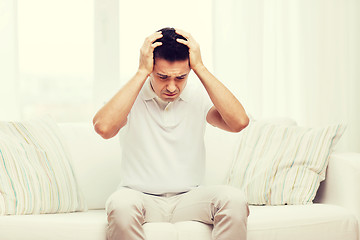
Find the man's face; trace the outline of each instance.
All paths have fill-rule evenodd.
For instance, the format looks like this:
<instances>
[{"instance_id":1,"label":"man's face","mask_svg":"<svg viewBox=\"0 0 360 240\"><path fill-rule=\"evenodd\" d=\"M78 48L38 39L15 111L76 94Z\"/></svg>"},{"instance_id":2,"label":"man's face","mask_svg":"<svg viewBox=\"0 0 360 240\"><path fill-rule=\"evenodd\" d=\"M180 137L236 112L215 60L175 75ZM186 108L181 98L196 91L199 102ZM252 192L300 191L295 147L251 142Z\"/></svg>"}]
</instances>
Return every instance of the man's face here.
<instances>
[{"instance_id":1,"label":"man's face","mask_svg":"<svg viewBox=\"0 0 360 240\"><path fill-rule=\"evenodd\" d=\"M160 97L163 101L171 102L178 98L186 85L188 76L190 71L189 60L176 61L172 62L165 60L161 58L157 58L154 65L153 71L150 75L150 81L152 88L159 98Z\"/></svg>"}]
</instances>

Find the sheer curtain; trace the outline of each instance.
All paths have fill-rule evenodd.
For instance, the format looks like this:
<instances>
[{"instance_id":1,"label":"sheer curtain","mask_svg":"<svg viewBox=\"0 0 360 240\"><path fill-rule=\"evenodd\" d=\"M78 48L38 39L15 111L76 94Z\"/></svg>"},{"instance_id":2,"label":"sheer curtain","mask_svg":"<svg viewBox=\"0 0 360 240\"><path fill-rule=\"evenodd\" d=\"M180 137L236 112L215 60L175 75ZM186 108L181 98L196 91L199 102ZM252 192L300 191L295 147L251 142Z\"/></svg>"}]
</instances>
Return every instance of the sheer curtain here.
<instances>
[{"instance_id":1,"label":"sheer curtain","mask_svg":"<svg viewBox=\"0 0 360 240\"><path fill-rule=\"evenodd\" d=\"M93 1L83 0L51 0L0 0L0 120L12 121L17 120L30 119L49 114L59 121L84 121L92 118L93 68L93 57L94 41L93 16L94 6Z\"/></svg>"},{"instance_id":2,"label":"sheer curtain","mask_svg":"<svg viewBox=\"0 0 360 240\"><path fill-rule=\"evenodd\" d=\"M17 85L18 87L18 58L17 47L18 45L16 28L17 26L17 17L14 13L16 8L16 1L4 0L0 0L0 120L18 119L20 116L18 94Z\"/></svg>"},{"instance_id":3,"label":"sheer curtain","mask_svg":"<svg viewBox=\"0 0 360 240\"><path fill-rule=\"evenodd\" d=\"M242 102L249 113L255 118L280 117L292 117L302 126L318 126L335 123L342 122L347 124L347 129L338 146L338 151L355 151L360 152L360 94L360 25L360 2L355 0L340 1L336 0L298 0L294 1L282 0L231 0L225 1L213 0L214 30L214 67L216 75L227 85Z\"/></svg>"}]
</instances>

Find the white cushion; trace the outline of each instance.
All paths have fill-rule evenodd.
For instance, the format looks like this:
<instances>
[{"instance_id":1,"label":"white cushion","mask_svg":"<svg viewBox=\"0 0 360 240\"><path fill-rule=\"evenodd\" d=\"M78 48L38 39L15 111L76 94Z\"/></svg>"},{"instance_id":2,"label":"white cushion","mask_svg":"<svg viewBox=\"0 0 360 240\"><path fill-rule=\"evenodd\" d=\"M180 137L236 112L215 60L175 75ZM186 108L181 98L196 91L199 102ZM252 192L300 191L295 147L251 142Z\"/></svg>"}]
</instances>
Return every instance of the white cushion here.
<instances>
[{"instance_id":1,"label":"white cushion","mask_svg":"<svg viewBox=\"0 0 360 240\"><path fill-rule=\"evenodd\" d=\"M304 240L316 240L320 239L333 240L345 239L348 240L357 240L357 236L358 226L356 218L345 209L337 206L330 205L314 204L315 205L287 206L250 206L250 215L248 221L248 240ZM105 210L89 210L91 211L65 214L28 215L16 216L4 216L0 217L0 239L23 240L23 239L30 240L76 240L80 239L95 240L105 240L107 222ZM188 221L173 224L169 223L146 223L144 227L147 240L211 240L212 226L196 222Z\"/></svg>"},{"instance_id":2,"label":"white cushion","mask_svg":"<svg viewBox=\"0 0 360 240\"><path fill-rule=\"evenodd\" d=\"M182 222L179 222L174 224L175 227L178 233L178 240L208 240L212 239L212 231L213 227L212 225L204 224L200 222L192 221L186 221Z\"/></svg>"},{"instance_id":3,"label":"white cushion","mask_svg":"<svg viewBox=\"0 0 360 240\"><path fill-rule=\"evenodd\" d=\"M343 125L335 125L313 128L294 126L273 124L268 122L254 121L239 135L238 144L238 149L231 168L227 183L236 187L242 188L246 194L250 204L255 204L259 205L264 204L271 205L294 204L310 204L314 198L317 190L321 181L325 179L325 173L329 157L333 147L337 142L345 129Z\"/></svg>"},{"instance_id":4,"label":"white cushion","mask_svg":"<svg viewBox=\"0 0 360 240\"><path fill-rule=\"evenodd\" d=\"M86 210L86 206L85 201L79 189L73 170L71 160L62 136L58 127L53 119L47 117L40 120L35 120L19 122L0 122L0 193L0 215L15 214L28 214L51 213L79 211Z\"/></svg>"},{"instance_id":5,"label":"white cushion","mask_svg":"<svg viewBox=\"0 0 360 240\"><path fill-rule=\"evenodd\" d=\"M248 240L257 240L261 239L272 240L320 240L318 239L335 240L345 239L348 240L358 240L358 223L356 217L346 209L335 205L314 204L312 205L299 205L277 206L250 206L250 215L248 219Z\"/></svg>"},{"instance_id":6,"label":"white cushion","mask_svg":"<svg viewBox=\"0 0 360 240\"><path fill-rule=\"evenodd\" d=\"M212 126L208 124L206 128L205 136L206 156L206 171L205 178L203 184L208 185L227 184L227 177L233 161L236 154L235 150L237 149L238 145L238 139L242 132L236 133L228 132ZM296 126L297 122L290 118L280 117L271 117L273 118L262 119L262 122L273 123L271 124L281 125Z\"/></svg>"},{"instance_id":7,"label":"white cushion","mask_svg":"<svg viewBox=\"0 0 360 240\"><path fill-rule=\"evenodd\" d=\"M178 239L178 233L175 227L175 225L167 222L155 222L153 223L147 223L143 225L146 237L146 240L173 240Z\"/></svg>"},{"instance_id":8,"label":"white cushion","mask_svg":"<svg viewBox=\"0 0 360 240\"><path fill-rule=\"evenodd\" d=\"M32 215L24 215L0 216L0 239L9 240L66 240L77 240L81 239L94 240L105 240L107 221L105 210L93 210L85 212L65 213Z\"/></svg>"}]
</instances>

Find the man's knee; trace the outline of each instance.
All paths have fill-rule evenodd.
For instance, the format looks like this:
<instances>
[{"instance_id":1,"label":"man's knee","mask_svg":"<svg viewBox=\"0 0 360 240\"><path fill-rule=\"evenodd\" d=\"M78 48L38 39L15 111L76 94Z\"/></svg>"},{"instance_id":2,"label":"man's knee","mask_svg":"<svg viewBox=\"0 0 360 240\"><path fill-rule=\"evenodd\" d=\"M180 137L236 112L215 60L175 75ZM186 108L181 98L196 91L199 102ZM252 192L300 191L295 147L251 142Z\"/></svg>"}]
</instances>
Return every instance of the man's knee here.
<instances>
[{"instance_id":1,"label":"man's knee","mask_svg":"<svg viewBox=\"0 0 360 240\"><path fill-rule=\"evenodd\" d=\"M221 186L217 189L218 193L218 201L222 208L224 208L228 209L228 214L232 215L235 218L247 218L249 215L249 210L247 200L242 190L229 186L224 185L226 186Z\"/></svg>"},{"instance_id":2,"label":"man's knee","mask_svg":"<svg viewBox=\"0 0 360 240\"><path fill-rule=\"evenodd\" d=\"M107 215L113 214L118 217L124 218L125 217L131 218L136 216L139 217L139 214L142 215L144 214L144 205L142 200L141 193L135 191L131 189L129 189L123 188L113 193L107 200L106 205L106 209Z\"/></svg>"},{"instance_id":3,"label":"man's knee","mask_svg":"<svg viewBox=\"0 0 360 240\"><path fill-rule=\"evenodd\" d=\"M129 189L123 188L111 194L106 203L106 209L108 217L107 238L108 240L117 239L135 239L134 235L138 237L137 239L145 239L144 234L142 228L144 221L145 211L143 202L142 193Z\"/></svg>"}]
</instances>

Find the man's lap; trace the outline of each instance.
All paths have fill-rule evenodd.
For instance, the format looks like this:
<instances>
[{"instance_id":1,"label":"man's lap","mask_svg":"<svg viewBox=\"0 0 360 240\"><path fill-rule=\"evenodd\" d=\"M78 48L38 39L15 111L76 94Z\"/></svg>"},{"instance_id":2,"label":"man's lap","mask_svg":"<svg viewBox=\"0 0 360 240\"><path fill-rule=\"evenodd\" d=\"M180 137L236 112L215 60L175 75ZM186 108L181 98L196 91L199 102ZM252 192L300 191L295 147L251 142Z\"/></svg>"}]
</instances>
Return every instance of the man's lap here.
<instances>
[{"instance_id":1,"label":"man's lap","mask_svg":"<svg viewBox=\"0 0 360 240\"><path fill-rule=\"evenodd\" d=\"M175 194L168 197L164 196L158 196L144 193L125 187L121 188L112 194L108 199L106 204L106 208L108 215L112 210L117 210L127 215L130 211L137 211L143 214L144 222L163 222L194 221L198 221L212 225L215 212L220 208L227 207L232 211L236 211L240 213L249 214L246 200L241 190L225 185L216 185L214 186L201 186L184 193Z\"/></svg>"}]
</instances>

